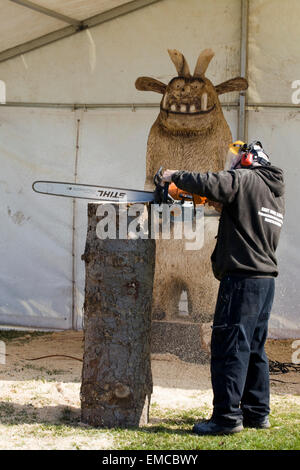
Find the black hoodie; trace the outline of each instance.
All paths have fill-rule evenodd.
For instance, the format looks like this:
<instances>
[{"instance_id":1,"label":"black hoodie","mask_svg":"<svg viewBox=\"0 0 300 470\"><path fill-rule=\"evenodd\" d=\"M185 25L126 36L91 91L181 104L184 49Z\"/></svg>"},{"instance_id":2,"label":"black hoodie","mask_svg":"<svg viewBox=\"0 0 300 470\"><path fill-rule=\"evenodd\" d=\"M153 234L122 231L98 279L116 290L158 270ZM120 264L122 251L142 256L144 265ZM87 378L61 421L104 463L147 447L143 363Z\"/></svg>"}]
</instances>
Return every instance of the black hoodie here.
<instances>
[{"instance_id":1,"label":"black hoodie","mask_svg":"<svg viewBox=\"0 0 300 470\"><path fill-rule=\"evenodd\" d=\"M172 180L180 189L206 197L210 200L223 203L223 207L220 219L216 246L211 258L213 271L216 278L220 280L226 275L233 275L259 277L276 277L278 273L277 263L275 252L277 247L284 214L284 191L283 170L274 166L260 166L249 169L240 169L215 173L194 173L179 171L172 175Z\"/></svg>"}]
</instances>

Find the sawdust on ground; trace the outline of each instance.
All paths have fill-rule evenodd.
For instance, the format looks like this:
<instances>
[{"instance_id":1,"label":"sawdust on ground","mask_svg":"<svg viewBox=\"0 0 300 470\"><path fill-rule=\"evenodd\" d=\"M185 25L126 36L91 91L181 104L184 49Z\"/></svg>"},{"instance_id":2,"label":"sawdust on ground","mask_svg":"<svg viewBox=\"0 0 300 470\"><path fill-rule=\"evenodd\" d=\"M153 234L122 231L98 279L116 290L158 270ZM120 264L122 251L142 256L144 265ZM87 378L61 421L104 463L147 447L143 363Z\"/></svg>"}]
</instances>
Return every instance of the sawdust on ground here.
<instances>
[{"instance_id":1,"label":"sawdust on ground","mask_svg":"<svg viewBox=\"0 0 300 470\"><path fill-rule=\"evenodd\" d=\"M8 423L0 417L0 449L24 448L29 449L42 449L46 448L65 449L74 448L74 433L70 431L70 435L56 436L46 430L42 431L37 423L53 424L67 423L69 414L80 420L80 390L83 347L83 332L65 331L36 336L29 334L6 342L6 364L0 364L0 386L1 392L0 409L6 410L5 416L9 415L12 422L16 419L22 426L4 426ZM209 365L201 365L183 362L172 355L152 355L152 370L154 386L152 402L161 408L182 409L200 408L210 413L212 405L212 395ZM271 376L271 396L274 404L282 396L299 407L300 403L300 386L299 373L290 373ZM269 359L281 362L291 362L293 340L268 340L266 348ZM95 439L89 439L84 432L84 424L76 434L76 445L82 448L109 449L112 441L107 433L97 433ZM53 355L63 355L39 359L34 359ZM37 426L35 435L33 426Z\"/></svg>"}]
</instances>

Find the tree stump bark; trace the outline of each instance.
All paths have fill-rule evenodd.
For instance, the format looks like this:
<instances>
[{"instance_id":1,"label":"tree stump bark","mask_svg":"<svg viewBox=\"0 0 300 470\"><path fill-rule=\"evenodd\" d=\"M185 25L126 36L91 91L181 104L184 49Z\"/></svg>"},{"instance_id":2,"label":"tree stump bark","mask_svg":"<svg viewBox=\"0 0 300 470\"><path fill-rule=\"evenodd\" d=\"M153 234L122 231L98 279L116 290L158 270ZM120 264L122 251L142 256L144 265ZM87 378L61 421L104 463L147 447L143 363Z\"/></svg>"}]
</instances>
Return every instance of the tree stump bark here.
<instances>
[{"instance_id":1,"label":"tree stump bark","mask_svg":"<svg viewBox=\"0 0 300 470\"><path fill-rule=\"evenodd\" d=\"M155 258L155 241L150 239L118 239L119 219L116 215L117 239L100 239L97 235L97 225L102 218L96 215L99 204L91 203L88 206L88 228L85 252L82 258L85 262L86 274L84 314L84 353L81 392L81 421L93 426L110 427L126 427L143 425L148 423L150 399L152 391L152 381L150 352L152 294ZM112 205L118 214L119 204ZM133 218L128 217L128 223Z\"/></svg>"}]
</instances>

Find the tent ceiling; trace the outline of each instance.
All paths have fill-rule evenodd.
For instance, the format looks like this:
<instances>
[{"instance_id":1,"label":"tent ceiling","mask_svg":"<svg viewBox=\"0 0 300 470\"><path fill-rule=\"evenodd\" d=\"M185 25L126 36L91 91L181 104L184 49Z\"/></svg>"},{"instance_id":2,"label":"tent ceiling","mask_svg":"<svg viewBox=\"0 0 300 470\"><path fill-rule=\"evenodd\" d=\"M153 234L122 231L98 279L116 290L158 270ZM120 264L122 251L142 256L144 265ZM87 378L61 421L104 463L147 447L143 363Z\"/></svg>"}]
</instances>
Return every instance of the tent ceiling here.
<instances>
[{"instance_id":1,"label":"tent ceiling","mask_svg":"<svg viewBox=\"0 0 300 470\"><path fill-rule=\"evenodd\" d=\"M122 4L128 3L129 0L69 0L65 1L57 0L32 0L32 3L35 3L37 5L59 13L82 21L83 20L90 17L116 7Z\"/></svg>"},{"instance_id":2,"label":"tent ceiling","mask_svg":"<svg viewBox=\"0 0 300 470\"><path fill-rule=\"evenodd\" d=\"M75 33L79 31L96 25L156 2L161 0L68 0L63 2L59 0L1 0L1 7L0 26L1 30L0 43L0 61L6 60L10 58Z\"/></svg>"}]
</instances>

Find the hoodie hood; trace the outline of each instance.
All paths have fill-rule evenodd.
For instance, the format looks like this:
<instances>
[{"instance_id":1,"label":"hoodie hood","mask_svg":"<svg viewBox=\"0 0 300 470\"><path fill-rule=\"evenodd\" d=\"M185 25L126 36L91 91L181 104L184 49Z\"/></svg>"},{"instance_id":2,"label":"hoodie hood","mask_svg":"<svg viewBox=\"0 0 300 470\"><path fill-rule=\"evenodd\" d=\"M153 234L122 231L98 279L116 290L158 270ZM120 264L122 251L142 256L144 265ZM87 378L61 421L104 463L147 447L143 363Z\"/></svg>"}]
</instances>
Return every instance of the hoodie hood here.
<instances>
[{"instance_id":1,"label":"hoodie hood","mask_svg":"<svg viewBox=\"0 0 300 470\"><path fill-rule=\"evenodd\" d=\"M258 166L253 168L253 172L254 171L260 176L276 197L284 196L284 177L283 170L275 166L269 165L271 166Z\"/></svg>"}]
</instances>

